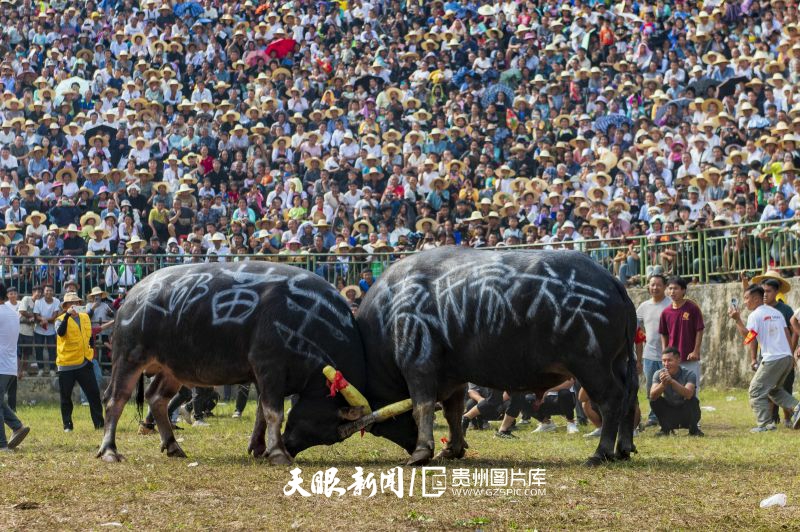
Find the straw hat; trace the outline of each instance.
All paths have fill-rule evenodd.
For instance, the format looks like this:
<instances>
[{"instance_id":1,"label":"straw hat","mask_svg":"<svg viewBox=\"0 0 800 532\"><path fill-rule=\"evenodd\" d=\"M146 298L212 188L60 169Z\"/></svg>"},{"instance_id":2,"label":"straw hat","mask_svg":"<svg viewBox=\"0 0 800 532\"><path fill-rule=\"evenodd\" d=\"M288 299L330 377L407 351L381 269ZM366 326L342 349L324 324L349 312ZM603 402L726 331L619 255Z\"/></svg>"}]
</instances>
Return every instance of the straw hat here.
<instances>
[{"instance_id":1,"label":"straw hat","mask_svg":"<svg viewBox=\"0 0 800 532\"><path fill-rule=\"evenodd\" d=\"M66 310L67 305L82 304L83 300L79 297L77 293L73 292L67 292L64 296L63 303L62 301L61 308Z\"/></svg>"},{"instance_id":2,"label":"straw hat","mask_svg":"<svg viewBox=\"0 0 800 532\"><path fill-rule=\"evenodd\" d=\"M368 219L364 218L364 219L357 220L357 221L353 223L353 227L357 229L363 224L367 226L368 231L366 232L370 233L374 232L374 227L370 222Z\"/></svg>"},{"instance_id":3,"label":"straw hat","mask_svg":"<svg viewBox=\"0 0 800 532\"><path fill-rule=\"evenodd\" d=\"M436 231L438 227L438 223L434 219L425 217L427 218L422 218L418 220L415 225L417 232L421 232L425 229L422 228L425 223L431 223L431 231Z\"/></svg>"},{"instance_id":4,"label":"straw hat","mask_svg":"<svg viewBox=\"0 0 800 532\"><path fill-rule=\"evenodd\" d=\"M107 298L108 297L108 293L104 291L99 287L93 287L92 291L88 294L88 297L92 297L99 296L103 299Z\"/></svg>"},{"instance_id":5,"label":"straw hat","mask_svg":"<svg viewBox=\"0 0 800 532\"><path fill-rule=\"evenodd\" d=\"M780 284L778 291L780 293L786 293L791 290L791 286L788 281L785 280L778 271L774 270L767 270L764 274L753 277L752 282L754 284L760 284L764 281L768 279L773 279L779 282Z\"/></svg>"},{"instance_id":6,"label":"straw hat","mask_svg":"<svg viewBox=\"0 0 800 532\"><path fill-rule=\"evenodd\" d=\"M27 224L32 224L32 220L35 218L39 219L40 223L43 223L47 219L46 215L38 211L33 211L25 220L26 225Z\"/></svg>"},{"instance_id":7,"label":"straw hat","mask_svg":"<svg viewBox=\"0 0 800 532\"><path fill-rule=\"evenodd\" d=\"M463 221L468 223L471 222L480 222L484 221L484 217L481 214L479 210L476 210L471 213L469 217L463 220Z\"/></svg>"},{"instance_id":8,"label":"straw hat","mask_svg":"<svg viewBox=\"0 0 800 532\"><path fill-rule=\"evenodd\" d=\"M355 291L355 299L358 299L362 297L363 293L358 285L348 285L343 288L339 293L347 300L347 294L350 290Z\"/></svg>"},{"instance_id":9,"label":"straw hat","mask_svg":"<svg viewBox=\"0 0 800 532\"><path fill-rule=\"evenodd\" d=\"M146 242L137 235L134 235L131 239L126 245L126 247L130 249L131 248L136 244L146 244Z\"/></svg>"}]
</instances>

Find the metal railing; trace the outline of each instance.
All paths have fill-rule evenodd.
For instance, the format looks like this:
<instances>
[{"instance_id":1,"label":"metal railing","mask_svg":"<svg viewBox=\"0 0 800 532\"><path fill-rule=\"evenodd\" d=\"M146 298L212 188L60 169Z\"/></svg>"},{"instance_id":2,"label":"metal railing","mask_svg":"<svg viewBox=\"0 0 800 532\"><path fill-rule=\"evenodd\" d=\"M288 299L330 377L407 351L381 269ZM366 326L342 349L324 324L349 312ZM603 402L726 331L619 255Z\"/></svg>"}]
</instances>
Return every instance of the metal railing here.
<instances>
[{"instance_id":1,"label":"metal railing","mask_svg":"<svg viewBox=\"0 0 800 532\"><path fill-rule=\"evenodd\" d=\"M791 274L800 269L800 234L792 228L793 221L774 221L684 232L615 239L596 239L533 244L512 247L484 248L485 252L499 252L510 249L572 249L585 253L611 273L632 286L642 285L658 265L666 275L679 275L693 282L724 282L738 280L741 274L750 276L771 268ZM85 295L97 286L113 295L130 287L150 273L171 265L217 260L215 256L197 255L145 255L115 257L0 257L0 279L7 285L14 285L21 294L29 294L35 285L51 285L59 298L63 295L68 280L74 280L80 293ZM393 263L417 252L406 251L386 253L337 253L319 254L309 253L266 255L230 255L223 258L228 262L249 261L265 261L288 264L318 274L339 289L357 283L367 269L377 278ZM31 353L27 362L36 361L32 354L42 347L34 344L22 347ZM104 351L99 359L104 370L108 370L109 358Z\"/></svg>"},{"instance_id":2,"label":"metal railing","mask_svg":"<svg viewBox=\"0 0 800 532\"><path fill-rule=\"evenodd\" d=\"M633 237L555 242L482 249L489 253L512 249L572 249L585 253L613 274L625 278L629 284L642 284L655 266L660 266L666 275L679 275L695 282L722 282L736 279L743 273L750 275L763 272L767 267L791 273L800 267L800 233L790 228L793 221L774 221L692 231ZM157 255L144 254L107 257L0 257L0 281L16 287L21 294L28 294L35 285L52 285L58 297L64 293L64 285L69 280L76 281L80 293L86 293L96 286L110 292L131 287L147 275L159 269L173 265L223 259L205 255ZM417 251L384 253L312 253L257 255L229 255L223 258L227 262L250 261L268 261L288 264L316 273L338 287L357 283L368 268L376 279L391 264Z\"/></svg>"}]
</instances>

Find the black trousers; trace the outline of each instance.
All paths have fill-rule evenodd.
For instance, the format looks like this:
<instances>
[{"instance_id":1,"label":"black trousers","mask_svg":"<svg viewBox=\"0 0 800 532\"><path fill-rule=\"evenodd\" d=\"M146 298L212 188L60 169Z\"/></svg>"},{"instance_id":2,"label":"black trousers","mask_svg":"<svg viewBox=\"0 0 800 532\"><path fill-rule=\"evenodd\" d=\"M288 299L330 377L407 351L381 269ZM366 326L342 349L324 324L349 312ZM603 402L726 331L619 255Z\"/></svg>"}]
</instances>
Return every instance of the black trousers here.
<instances>
[{"instance_id":1,"label":"black trousers","mask_svg":"<svg viewBox=\"0 0 800 532\"><path fill-rule=\"evenodd\" d=\"M793 386L795 378L795 372L794 367L789 373L786 378L784 382L783 387L789 394L792 394ZM780 412L781 408L777 405L773 404L773 421L778 424L780 420Z\"/></svg>"},{"instance_id":2,"label":"black trousers","mask_svg":"<svg viewBox=\"0 0 800 532\"><path fill-rule=\"evenodd\" d=\"M662 397L654 401L650 401L651 408L657 417L662 431L666 431L681 428L696 429L701 417L699 401L696 396L676 406L669 403Z\"/></svg>"},{"instance_id":3,"label":"black trousers","mask_svg":"<svg viewBox=\"0 0 800 532\"><path fill-rule=\"evenodd\" d=\"M73 410L72 393L76 381L83 391L89 403L90 412L95 429L102 428L104 424L103 412L98 385L94 375L93 366L90 362L77 369L58 372L63 428L68 429L73 429L72 414Z\"/></svg>"},{"instance_id":4,"label":"black trousers","mask_svg":"<svg viewBox=\"0 0 800 532\"><path fill-rule=\"evenodd\" d=\"M575 420L575 408L576 402L575 393L568 389L558 391L557 395L547 395L537 409L531 408L531 416L540 421L555 416L563 416L569 421Z\"/></svg>"},{"instance_id":5,"label":"black trousers","mask_svg":"<svg viewBox=\"0 0 800 532\"><path fill-rule=\"evenodd\" d=\"M235 407L235 411L242 413L246 406L249 397L250 387L250 383L238 385L237 389L237 393Z\"/></svg>"},{"instance_id":6,"label":"black trousers","mask_svg":"<svg viewBox=\"0 0 800 532\"><path fill-rule=\"evenodd\" d=\"M493 420L498 418L500 414L504 412L505 414L515 418L518 417L525 404L525 397L523 393L510 393L510 400L504 406L503 394L502 390L492 389L487 397L477 404L478 411L483 419L488 420Z\"/></svg>"},{"instance_id":7,"label":"black trousers","mask_svg":"<svg viewBox=\"0 0 800 532\"><path fill-rule=\"evenodd\" d=\"M192 413L195 420L200 420L205 417L209 401L214 395L214 387L196 387L192 389Z\"/></svg>"},{"instance_id":8,"label":"black trousers","mask_svg":"<svg viewBox=\"0 0 800 532\"><path fill-rule=\"evenodd\" d=\"M182 405L192 399L192 393L190 389L182 385L181 387L175 396L168 402L168 418L171 419L175 411ZM148 413L143 423L154 428L155 425L155 420L151 410Z\"/></svg>"},{"instance_id":9,"label":"black trousers","mask_svg":"<svg viewBox=\"0 0 800 532\"><path fill-rule=\"evenodd\" d=\"M7 404L12 410L16 412L17 398L17 382L18 380L16 376L11 376L11 378L7 390Z\"/></svg>"}]
</instances>

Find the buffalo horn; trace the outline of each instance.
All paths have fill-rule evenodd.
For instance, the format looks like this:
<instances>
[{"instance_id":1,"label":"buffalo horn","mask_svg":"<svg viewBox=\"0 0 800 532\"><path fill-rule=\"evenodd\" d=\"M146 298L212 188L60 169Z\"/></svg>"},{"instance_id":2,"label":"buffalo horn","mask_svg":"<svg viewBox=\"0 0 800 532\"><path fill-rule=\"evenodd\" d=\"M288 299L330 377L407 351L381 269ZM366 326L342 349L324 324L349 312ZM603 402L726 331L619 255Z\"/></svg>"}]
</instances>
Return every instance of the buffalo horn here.
<instances>
[{"instance_id":1,"label":"buffalo horn","mask_svg":"<svg viewBox=\"0 0 800 532\"><path fill-rule=\"evenodd\" d=\"M323 373L330 384L336 383L337 379L337 372L339 375L339 379L344 382L344 386L338 389L349 405L357 407L363 407L365 414L370 414L372 411L366 398L357 390L355 386L347 382L343 377L341 373L336 371L332 366L328 365L323 368Z\"/></svg>"}]
</instances>

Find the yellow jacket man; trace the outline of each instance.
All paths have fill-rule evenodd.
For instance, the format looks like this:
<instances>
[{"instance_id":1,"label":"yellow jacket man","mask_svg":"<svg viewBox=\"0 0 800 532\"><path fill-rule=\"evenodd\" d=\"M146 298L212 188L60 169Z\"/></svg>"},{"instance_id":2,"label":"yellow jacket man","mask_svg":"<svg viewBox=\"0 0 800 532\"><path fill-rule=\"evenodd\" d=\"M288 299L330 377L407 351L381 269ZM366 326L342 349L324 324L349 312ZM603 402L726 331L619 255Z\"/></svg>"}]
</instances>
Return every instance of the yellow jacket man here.
<instances>
[{"instance_id":1,"label":"yellow jacket man","mask_svg":"<svg viewBox=\"0 0 800 532\"><path fill-rule=\"evenodd\" d=\"M62 419L65 432L71 432L73 428L72 417L73 405L71 397L75 382L79 384L89 402L91 416L96 429L102 428L104 423L98 385L94 375L92 361L94 354L91 344L92 331L90 314L78 311L76 305L83 304L81 299L75 292L68 292L64 297L62 305L63 314L57 317L55 327L57 335L56 348L57 353L56 360L59 382Z\"/></svg>"}]
</instances>

